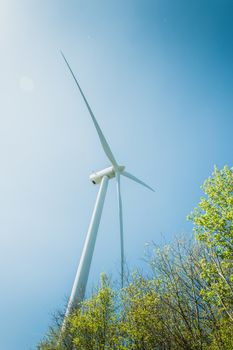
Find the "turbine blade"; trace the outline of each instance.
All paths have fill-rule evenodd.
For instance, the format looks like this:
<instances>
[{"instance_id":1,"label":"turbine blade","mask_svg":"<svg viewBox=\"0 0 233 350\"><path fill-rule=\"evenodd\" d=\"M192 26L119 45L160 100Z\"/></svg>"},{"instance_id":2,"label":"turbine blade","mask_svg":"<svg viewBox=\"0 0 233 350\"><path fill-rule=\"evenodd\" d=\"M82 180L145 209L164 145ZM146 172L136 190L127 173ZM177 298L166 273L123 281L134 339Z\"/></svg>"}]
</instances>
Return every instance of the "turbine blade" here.
<instances>
[{"instance_id":1,"label":"turbine blade","mask_svg":"<svg viewBox=\"0 0 233 350\"><path fill-rule=\"evenodd\" d=\"M83 98L89 112L91 116L93 122L97 131L99 138L103 148L106 155L112 164L115 169L119 168L118 167L118 165L108 144L98 123L92 111L84 94L72 70L69 64L62 51L61 50L61 54L78 88Z\"/></svg>"},{"instance_id":2,"label":"turbine blade","mask_svg":"<svg viewBox=\"0 0 233 350\"><path fill-rule=\"evenodd\" d=\"M119 172L116 172L117 187L118 203L119 217L120 233L120 237L121 255L121 286L123 289L124 281L124 246L123 227L123 221L122 206L121 191L120 180L120 176Z\"/></svg>"},{"instance_id":3,"label":"turbine blade","mask_svg":"<svg viewBox=\"0 0 233 350\"><path fill-rule=\"evenodd\" d=\"M144 186L154 192L155 192L153 188L152 188L148 185L139 179L137 178L133 175L125 171L124 171L120 173L122 174L120 175L125 175L123 176L127 177L132 180Z\"/></svg>"}]
</instances>

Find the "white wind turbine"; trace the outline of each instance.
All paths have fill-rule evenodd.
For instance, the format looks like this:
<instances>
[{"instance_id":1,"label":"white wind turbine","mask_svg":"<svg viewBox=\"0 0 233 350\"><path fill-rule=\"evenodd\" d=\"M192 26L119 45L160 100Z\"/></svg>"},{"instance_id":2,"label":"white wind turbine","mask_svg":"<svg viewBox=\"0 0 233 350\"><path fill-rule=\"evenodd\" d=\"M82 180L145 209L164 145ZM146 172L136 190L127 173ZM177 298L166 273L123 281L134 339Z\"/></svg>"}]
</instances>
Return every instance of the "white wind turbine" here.
<instances>
[{"instance_id":1,"label":"white wind turbine","mask_svg":"<svg viewBox=\"0 0 233 350\"><path fill-rule=\"evenodd\" d=\"M109 167L90 175L90 179L93 184L100 184L100 188L97 197L84 245L76 275L67 308L65 317L69 315L72 310L84 297L92 258L97 234L108 184L108 180L116 177L117 185L118 205L119 213L120 235L121 257L121 285L123 288L124 274L124 250L123 227L122 202L121 195L120 176L122 175L140 184L153 191L154 191L151 187L131 174L125 171L125 166L119 165L116 160L106 140L94 115L80 86L70 66L63 53L61 52L64 60L70 71L87 107L97 132L104 151L112 165Z\"/></svg>"}]
</instances>

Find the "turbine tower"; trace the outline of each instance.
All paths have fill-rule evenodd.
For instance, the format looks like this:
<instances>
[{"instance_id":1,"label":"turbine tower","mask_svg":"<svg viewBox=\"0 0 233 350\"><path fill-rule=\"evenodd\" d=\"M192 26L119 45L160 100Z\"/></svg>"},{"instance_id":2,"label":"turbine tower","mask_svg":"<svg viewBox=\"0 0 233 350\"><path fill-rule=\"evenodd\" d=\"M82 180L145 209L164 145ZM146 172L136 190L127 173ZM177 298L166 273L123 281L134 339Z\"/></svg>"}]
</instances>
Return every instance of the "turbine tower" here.
<instances>
[{"instance_id":1,"label":"turbine tower","mask_svg":"<svg viewBox=\"0 0 233 350\"><path fill-rule=\"evenodd\" d=\"M62 52L60 52L82 96L94 124L104 151L111 164L111 166L100 171L94 173L90 175L91 182L96 185L100 183L100 186L93 212L86 237L78 268L74 282L70 298L68 304L65 317L66 318L77 304L83 300L84 296L94 249L97 234L102 212L109 179L116 178L117 187L118 205L119 216L120 234L121 260L121 285L123 288L124 278L124 248L123 225L122 203L121 194L121 185L120 180L122 175L144 186L154 192L152 188L145 183L128 172L125 171L125 166L118 164L110 148L96 119L84 94L67 60Z\"/></svg>"}]
</instances>

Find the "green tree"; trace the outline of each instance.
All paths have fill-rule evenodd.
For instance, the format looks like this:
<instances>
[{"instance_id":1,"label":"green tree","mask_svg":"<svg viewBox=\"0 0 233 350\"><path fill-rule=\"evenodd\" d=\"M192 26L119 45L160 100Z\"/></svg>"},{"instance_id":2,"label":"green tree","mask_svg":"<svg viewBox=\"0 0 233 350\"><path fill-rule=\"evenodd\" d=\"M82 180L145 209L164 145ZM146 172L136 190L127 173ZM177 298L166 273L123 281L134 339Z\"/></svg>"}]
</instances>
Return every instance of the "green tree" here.
<instances>
[{"instance_id":1,"label":"green tree","mask_svg":"<svg viewBox=\"0 0 233 350\"><path fill-rule=\"evenodd\" d=\"M208 349L211 342L211 329L214 329L215 318L214 315L214 309L210 302L204 301L201 295L201 291L206 282L200 278L201 268L199 262L202 252L201 247L185 240L180 239L175 241L172 245L159 249L155 247L153 254L149 259L153 272L153 278L157 283L157 293L160 299L160 312L159 316L165 330L161 336L166 341L166 345L165 349L201 350Z\"/></svg>"},{"instance_id":2,"label":"green tree","mask_svg":"<svg viewBox=\"0 0 233 350\"><path fill-rule=\"evenodd\" d=\"M165 331L160 317L161 305L159 296L156 291L154 280L149 280L138 274L135 274L131 282L122 292L122 310L120 328L122 336L125 340L124 344L126 349L139 350L164 349L165 340L164 339Z\"/></svg>"},{"instance_id":3,"label":"green tree","mask_svg":"<svg viewBox=\"0 0 233 350\"><path fill-rule=\"evenodd\" d=\"M99 291L88 300L84 301L81 307L76 309L69 319L68 324L73 343L77 349L90 350L96 350L119 349L119 338L117 338L117 316L115 310L115 304L114 300L115 294L110 287L105 276L102 276L102 285Z\"/></svg>"},{"instance_id":4,"label":"green tree","mask_svg":"<svg viewBox=\"0 0 233 350\"><path fill-rule=\"evenodd\" d=\"M202 198L198 206L189 217L194 223L194 231L198 240L202 242L206 251L206 256L201 260L202 268L202 275L206 280L207 284L207 288L202 291L204 297L208 298L217 304L227 315L233 322L233 168L229 169L226 165L221 171L215 168L211 177L207 179L202 187L207 197Z\"/></svg>"}]
</instances>

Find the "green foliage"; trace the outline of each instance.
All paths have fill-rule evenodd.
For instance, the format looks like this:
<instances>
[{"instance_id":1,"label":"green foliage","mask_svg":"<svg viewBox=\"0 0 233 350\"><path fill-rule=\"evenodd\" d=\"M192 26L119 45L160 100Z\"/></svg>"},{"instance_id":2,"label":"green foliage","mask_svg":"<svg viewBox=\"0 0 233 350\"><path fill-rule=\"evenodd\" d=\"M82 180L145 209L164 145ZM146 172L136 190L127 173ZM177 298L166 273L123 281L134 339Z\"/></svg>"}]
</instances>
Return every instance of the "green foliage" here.
<instances>
[{"instance_id":1,"label":"green foliage","mask_svg":"<svg viewBox=\"0 0 233 350\"><path fill-rule=\"evenodd\" d=\"M206 197L202 198L198 206L189 217L194 223L194 229L197 239L195 243L179 239L173 244L160 249L151 244L148 259L151 270L150 277L135 272L127 286L121 290L114 290L110 285L105 275L101 275L101 288L90 298L82 302L66 320L66 328L60 331L62 316L55 327L50 329L46 338L38 346L38 350L145 350L233 350L233 293L233 227L232 223L233 215L233 170L225 167L222 171L215 168L213 175L204 183L203 187Z\"/></svg>"},{"instance_id":2,"label":"green foliage","mask_svg":"<svg viewBox=\"0 0 233 350\"><path fill-rule=\"evenodd\" d=\"M207 198L202 198L198 206L190 216L189 218L193 221L195 226L194 230L199 240L203 241L209 248L217 248L217 254L222 258L233 258L233 168L229 169L226 165L223 170L219 170L215 167L212 177L208 178L204 183L202 187Z\"/></svg>"},{"instance_id":3,"label":"green foliage","mask_svg":"<svg viewBox=\"0 0 233 350\"><path fill-rule=\"evenodd\" d=\"M213 333L213 340L211 344L209 349L212 350L216 350L223 349L228 350L233 349L233 326L232 322L225 318L223 318L218 322L217 327L217 328Z\"/></svg>"},{"instance_id":4,"label":"green foliage","mask_svg":"<svg viewBox=\"0 0 233 350\"><path fill-rule=\"evenodd\" d=\"M201 260L202 270L202 276L206 281L207 285L205 290L202 290L202 296L216 303L233 321L233 168L229 169L226 165L223 170L214 169L212 176L205 181L203 188L206 198L202 198L198 206L190 216L194 223L194 231L198 240L203 242L206 252L206 256Z\"/></svg>"},{"instance_id":5,"label":"green foliage","mask_svg":"<svg viewBox=\"0 0 233 350\"><path fill-rule=\"evenodd\" d=\"M142 349L155 349L163 344L163 339L161 338L162 326L158 316L160 302L159 297L154 288L153 281L147 280L140 276L135 276L133 280L126 289L122 291L122 302L123 310L120 325L120 330L126 340L124 349L133 349L137 350Z\"/></svg>"},{"instance_id":6,"label":"green foliage","mask_svg":"<svg viewBox=\"0 0 233 350\"><path fill-rule=\"evenodd\" d=\"M79 349L100 349L98 350L107 349L118 349L119 342L116 336L117 320L114 303L114 292L105 284L96 295L95 295L89 300L83 302L81 307L75 311L69 319L69 324L68 326L73 340L73 344Z\"/></svg>"}]
</instances>

